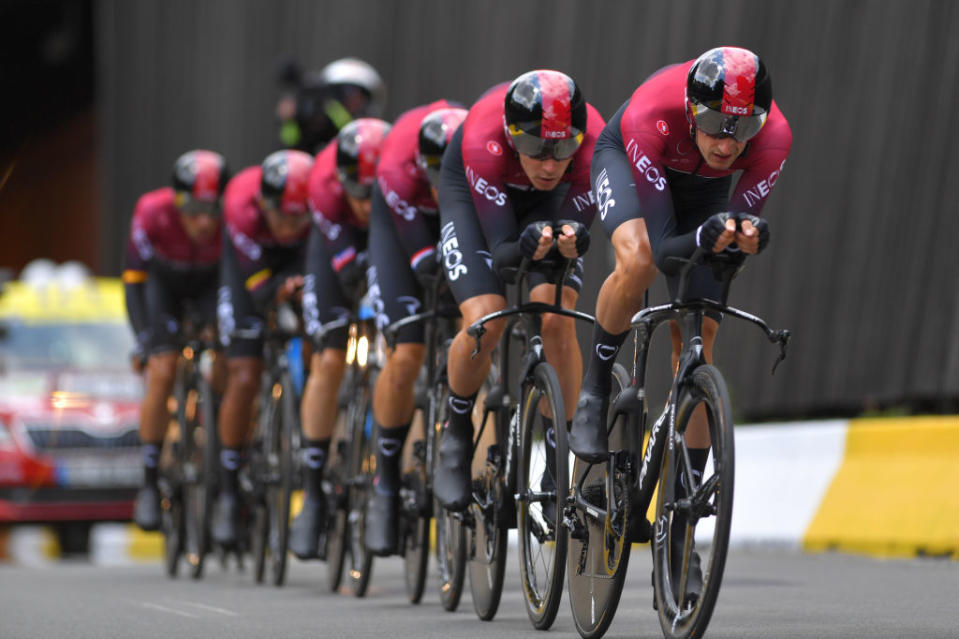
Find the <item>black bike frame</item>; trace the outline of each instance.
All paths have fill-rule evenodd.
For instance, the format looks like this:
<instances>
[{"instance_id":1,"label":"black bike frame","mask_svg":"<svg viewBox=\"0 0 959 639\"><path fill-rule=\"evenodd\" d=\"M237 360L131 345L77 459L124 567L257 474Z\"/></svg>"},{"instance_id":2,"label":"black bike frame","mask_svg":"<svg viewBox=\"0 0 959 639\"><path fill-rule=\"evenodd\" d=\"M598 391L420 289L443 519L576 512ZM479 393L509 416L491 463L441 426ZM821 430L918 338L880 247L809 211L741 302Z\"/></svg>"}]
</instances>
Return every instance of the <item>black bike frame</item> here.
<instances>
[{"instance_id":1,"label":"black bike frame","mask_svg":"<svg viewBox=\"0 0 959 639\"><path fill-rule=\"evenodd\" d=\"M510 350L511 338L518 323L524 337L523 358L519 380L520 390L530 380L537 365L545 360L541 334L542 314L551 313L594 323L593 316L575 310L562 308L562 292L565 282L575 265L576 260L566 260L560 276L555 282L555 295L553 304L538 302L524 302L523 286L533 262L525 257L515 273L516 284L511 305L506 309L494 312L480 318L467 328L467 333L475 339L474 357L479 353L486 323L501 318L508 318L499 349L499 378L496 385L488 392L484 406L484 417L473 445L473 457L481 441L489 414L493 412L508 411L513 403L509 393L509 382L512 378ZM505 475L507 495L516 495L516 462L519 452L519 416L518 411L511 420L496 419L497 441L506 443Z\"/></svg>"},{"instance_id":2,"label":"black bike frame","mask_svg":"<svg viewBox=\"0 0 959 639\"><path fill-rule=\"evenodd\" d=\"M616 471L632 472L637 462L631 458L630 451L642 451L648 416L647 399L645 388L649 347L653 334L658 327L673 319L680 325L683 346L663 416L668 416L668 421L661 418L650 427L649 443L634 479L639 499L628 506L641 514L647 512L658 478L658 470L665 444L674 446L675 420L679 391L696 367L705 363L702 339L702 323L707 310L727 315L755 324L764 332L769 341L780 345L780 354L773 367L773 372L785 356L790 335L787 330L773 330L760 318L727 305L730 283L741 268L743 258L709 255L698 250L681 269L678 295L672 303L642 309L631 319L631 327L636 335L631 385L621 391L611 403L608 424L612 424L621 416L626 419L627 432L632 441L628 449L610 454L606 488L608 496L613 493L613 478ZM720 270L723 285L720 301L705 299L683 300L692 268L705 261L714 262ZM576 508L601 521L609 516L612 521L618 521L619 507L615 500L610 500L612 509L609 513L584 499L582 489L588 473L582 473L573 496ZM688 486L694 486L690 462L684 448L684 465Z\"/></svg>"}]
</instances>

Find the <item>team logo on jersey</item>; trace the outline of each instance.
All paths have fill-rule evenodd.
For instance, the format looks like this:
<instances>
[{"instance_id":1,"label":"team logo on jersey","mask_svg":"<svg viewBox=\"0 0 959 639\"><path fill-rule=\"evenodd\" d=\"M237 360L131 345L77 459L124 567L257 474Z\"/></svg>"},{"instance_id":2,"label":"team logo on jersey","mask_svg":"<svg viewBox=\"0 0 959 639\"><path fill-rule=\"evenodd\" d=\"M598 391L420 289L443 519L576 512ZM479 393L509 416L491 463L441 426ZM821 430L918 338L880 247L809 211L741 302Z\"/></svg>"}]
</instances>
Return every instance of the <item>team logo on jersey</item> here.
<instances>
[{"instance_id":1,"label":"team logo on jersey","mask_svg":"<svg viewBox=\"0 0 959 639\"><path fill-rule=\"evenodd\" d=\"M486 147L489 153L496 156L501 156L503 152L501 145L493 140L488 140Z\"/></svg>"},{"instance_id":2,"label":"team logo on jersey","mask_svg":"<svg viewBox=\"0 0 959 639\"><path fill-rule=\"evenodd\" d=\"M663 120L658 120L656 125L657 130L664 136L669 136L669 128L667 123Z\"/></svg>"}]
</instances>

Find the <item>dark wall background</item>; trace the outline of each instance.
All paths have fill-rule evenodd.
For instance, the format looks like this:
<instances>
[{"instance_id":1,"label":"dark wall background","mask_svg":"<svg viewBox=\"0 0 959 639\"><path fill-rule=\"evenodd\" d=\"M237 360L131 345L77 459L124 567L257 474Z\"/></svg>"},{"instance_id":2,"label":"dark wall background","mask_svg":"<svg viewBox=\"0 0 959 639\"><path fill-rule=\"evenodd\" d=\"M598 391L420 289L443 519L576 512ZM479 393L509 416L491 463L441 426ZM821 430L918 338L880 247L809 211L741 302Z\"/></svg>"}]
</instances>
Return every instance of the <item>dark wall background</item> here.
<instances>
[{"instance_id":1,"label":"dark wall background","mask_svg":"<svg viewBox=\"0 0 959 639\"><path fill-rule=\"evenodd\" d=\"M752 327L724 325L716 355L730 378L740 412L751 418L836 414L901 404L911 409L956 410L959 396L959 262L954 248L959 229L955 112L959 99L959 3L929 0L912 2L729 0L720 3L679 0L668 2L543 0L463 2L444 0L371 1L101 0L94 7L103 201L104 268L117 273L129 217L137 195L166 182L173 159L187 148L208 147L224 152L236 168L258 162L277 145L272 111L278 95L274 69L283 55L292 54L313 69L345 54L365 58L381 72L389 88L388 116L441 96L470 102L489 86L535 67L557 67L573 76L600 112L609 117L645 77L664 64L687 60L718 44L733 44L757 50L771 70L775 97L794 129L794 147L787 166L765 210L774 235L769 252L751 263L734 287L732 302L794 332L792 353L775 377L768 376L775 352ZM608 272L608 247L598 224L580 308L592 310L599 284ZM666 367L663 344L653 365ZM653 296L661 301L665 288L658 283Z\"/></svg>"}]
</instances>

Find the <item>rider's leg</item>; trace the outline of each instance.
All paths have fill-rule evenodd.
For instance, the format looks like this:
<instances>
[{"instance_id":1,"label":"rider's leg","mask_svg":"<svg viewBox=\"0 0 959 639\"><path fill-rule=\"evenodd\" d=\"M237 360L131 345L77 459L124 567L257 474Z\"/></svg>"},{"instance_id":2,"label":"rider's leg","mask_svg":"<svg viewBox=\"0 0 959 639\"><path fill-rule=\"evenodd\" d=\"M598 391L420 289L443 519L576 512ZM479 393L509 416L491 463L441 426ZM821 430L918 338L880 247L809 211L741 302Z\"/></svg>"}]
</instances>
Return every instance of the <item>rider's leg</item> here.
<instances>
[{"instance_id":1,"label":"rider's leg","mask_svg":"<svg viewBox=\"0 0 959 639\"><path fill-rule=\"evenodd\" d=\"M167 400L172 392L176 376L177 352L167 351L151 355L148 360L146 371L146 391L141 406L139 437L144 449L145 478L147 483L156 484L157 476L157 462L170 418L167 407Z\"/></svg>"},{"instance_id":2,"label":"rider's leg","mask_svg":"<svg viewBox=\"0 0 959 639\"><path fill-rule=\"evenodd\" d=\"M147 388L141 407L141 417L139 433L144 467L144 484L138 492L134 508L134 520L143 530L157 530L160 525L160 496L158 486L158 468L160 453L169 420L167 400L172 391L176 375L177 353L173 350L150 355L146 370L146 382Z\"/></svg>"},{"instance_id":3,"label":"rider's leg","mask_svg":"<svg viewBox=\"0 0 959 639\"><path fill-rule=\"evenodd\" d=\"M575 409L575 399L579 391L582 379L582 357L576 334L575 318L547 313L542 315L541 331L546 359L557 372L563 394L567 416L571 417ZM555 296L555 286L550 284L541 284L529 292L531 302L553 303ZM562 293L562 307L569 309L574 309L579 295L572 287L564 286Z\"/></svg>"},{"instance_id":4,"label":"rider's leg","mask_svg":"<svg viewBox=\"0 0 959 639\"><path fill-rule=\"evenodd\" d=\"M505 328L505 320L496 320L485 324L486 332L481 338L479 352L474 356L477 341L465 332L468 326L486 314L505 309L506 303L504 296L493 294L486 294L469 298L459 305L463 319L462 328L449 348L448 371L450 389L449 406L449 422L440 444L440 457L434 484L434 492L444 506L453 510L461 510L468 505L471 493L470 480L472 441L474 428L472 419L473 407L477 394L488 374L491 364L490 355L498 343Z\"/></svg>"},{"instance_id":5,"label":"rider's leg","mask_svg":"<svg viewBox=\"0 0 959 639\"><path fill-rule=\"evenodd\" d=\"M304 439L303 453L305 462L304 481L307 498L319 499L322 495L321 482L330 443L336 424L339 387L344 375L346 364L346 354L344 349L328 347L319 352L314 352L311 358L310 371L305 384L301 406L301 420Z\"/></svg>"},{"instance_id":6,"label":"rider's leg","mask_svg":"<svg viewBox=\"0 0 959 639\"><path fill-rule=\"evenodd\" d=\"M373 401L374 416L379 427L377 450L377 473L375 484L379 491L394 495L399 489L401 453L415 408L415 383L425 355L425 345L421 343L399 343L390 353L376 383Z\"/></svg>"},{"instance_id":7,"label":"rider's leg","mask_svg":"<svg viewBox=\"0 0 959 639\"><path fill-rule=\"evenodd\" d=\"M402 449L408 432L415 406L415 382L424 358L425 346L421 343L399 343L388 356L386 363L377 380L373 400L374 416L377 423L376 472L374 479L374 489L367 507L366 546L371 552L381 555L392 554L396 550Z\"/></svg>"},{"instance_id":8,"label":"rider's leg","mask_svg":"<svg viewBox=\"0 0 959 639\"><path fill-rule=\"evenodd\" d=\"M227 364L228 379L220 409L218 434L221 442L221 457L222 479L220 489L228 493L235 493L237 489L237 474L241 461L243 452L249 442L253 415L254 401L259 391L260 378L263 365L262 358L253 356L229 357Z\"/></svg>"},{"instance_id":9,"label":"rider's leg","mask_svg":"<svg viewBox=\"0 0 959 639\"><path fill-rule=\"evenodd\" d=\"M605 417L612 370L618 350L627 337L631 317L641 309L645 292L655 279L657 273L643 218L623 221L612 233L612 243L616 259L615 268L601 287L597 300L596 319L590 358L570 432L570 447L578 456L595 461L605 458L608 443L605 428Z\"/></svg>"}]
</instances>

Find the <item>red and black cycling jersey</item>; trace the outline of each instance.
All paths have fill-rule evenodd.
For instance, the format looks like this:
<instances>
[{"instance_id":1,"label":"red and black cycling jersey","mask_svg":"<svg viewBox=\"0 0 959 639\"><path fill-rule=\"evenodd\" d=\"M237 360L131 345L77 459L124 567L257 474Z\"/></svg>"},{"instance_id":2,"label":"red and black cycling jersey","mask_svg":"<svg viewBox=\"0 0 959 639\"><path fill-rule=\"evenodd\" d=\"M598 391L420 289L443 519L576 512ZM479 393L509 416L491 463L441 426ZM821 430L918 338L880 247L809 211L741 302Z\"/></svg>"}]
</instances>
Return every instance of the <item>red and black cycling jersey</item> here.
<instances>
[{"instance_id":1,"label":"red and black cycling jersey","mask_svg":"<svg viewBox=\"0 0 959 639\"><path fill-rule=\"evenodd\" d=\"M504 100L509 85L504 83L489 90L471 107L462 127L462 160L479 222L491 251L515 231L516 217L506 188L530 192L533 188L507 138L504 128ZM570 185L556 219L568 219L580 222L589 227L597 210L590 186L590 163L596 141L605 124L597 110L587 103L587 129L582 143L573 156L566 174L561 178L559 188L564 184Z\"/></svg>"},{"instance_id":2,"label":"red and black cycling jersey","mask_svg":"<svg viewBox=\"0 0 959 639\"><path fill-rule=\"evenodd\" d=\"M368 223L362 221L354 214L347 200L346 193L338 178L336 164L337 144L335 139L327 145L315 158L309 181L308 202L313 218L313 222L319 230L334 270L338 275L351 264L355 265L356 256L366 249Z\"/></svg>"},{"instance_id":3,"label":"red and black cycling jersey","mask_svg":"<svg viewBox=\"0 0 959 639\"><path fill-rule=\"evenodd\" d=\"M149 323L143 291L143 285L152 274L187 282L198 275L203 276L215 271L219 264L222 244L220 228L209 240L198 243L190 239L181 223L181 215L175 204L174 190L170 186L144 193L137 201L132 219L122 279L125 285L127 310L134 330L139 336Z\"/></svg>"},{"instance_id":4,"label":"red and black cycling jersey","mask_svg":"<svg viewBox=\"0 0 959 639\"><path fill-rule=\"evenodd\" d=\"M759 215L772 188L776 184L791 147L792 136L789 124L774 101L768 118L759 133L750 140L746 149L728 170L714 170L705 163L691 136L685 108L685 86L692 60L662 69L639 86L631 97L622 115L620 129L623 145L631 168L644 217L672 214L671 172L715 179L728 176L738 171L742 173L729 201L730 211ZM605 197L598 191L600 214L605 217Z\"/></svg>"},{"instance_id":5,"label":"red and black cycling jersey","mask_svg":"<svg viewBox=\"0 0 959 639\"><path fill-rule=\"evenodd\" d=\"M272 299L280 280L292 274L287 272L276 272L280 265L288 265L292 254L298 259L291 260L301 264L310 228L308 224L292 242L280 243L270 230L259 203L260 199L262 171L260 165L246 168L233 177L227 185L223 197L224 218L229 241L235 251L237 274L245 289L249 291L257 307L263 308ZM301 265L298 273L302 273Z\"/></svg>"},{"instance_id":6,"label":"red and black cycling jersey","mask_svg":"<svg viewBox=\"0 0 959 639\"><path fill-rule=\"evenodd\" d=\"M443 99L409 110L397 118L382 146L376 173L378 186L391 211L398 237L407 254L411 268L434 253L438 237L435 224L428 223L426 217L436 218L437 207L432 195L428 179L416 162L421 121L429 114L440 109L461 106L457 103Z\"/></svg>"}]
</instances>

